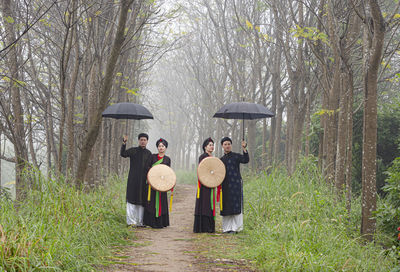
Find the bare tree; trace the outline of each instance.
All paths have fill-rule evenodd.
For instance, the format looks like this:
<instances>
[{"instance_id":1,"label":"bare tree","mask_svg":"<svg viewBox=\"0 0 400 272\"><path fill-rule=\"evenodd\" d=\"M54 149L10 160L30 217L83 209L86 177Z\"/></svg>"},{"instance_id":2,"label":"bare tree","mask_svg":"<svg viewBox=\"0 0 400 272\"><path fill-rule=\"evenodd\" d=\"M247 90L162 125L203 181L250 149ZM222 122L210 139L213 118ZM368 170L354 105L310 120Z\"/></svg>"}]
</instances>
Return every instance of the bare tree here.
<instances>
[{"instance_id":1,"label":"bare tree","mask_svg":"<svg viewBox=\"0 0 400 272\"><path fill-rule=\"evenodd\" d=\"M377 133L377 96L378 74L383 51L386 24L378 1L372 0L368 2L370 10L370 17L368 16L366 21L369 25L366 25L367 37L367 50L368 55L364 56L367 62L366 70L364 74L364 107L363 130L363 146L362 169L362 215L361 232L367 239L372 240L376 227L376 221L373 217L373 213L376 209L376 155Z\"/></svg>"},{"instance_id":2,"label":"bare tree","mask_svg":"<svg viewBox=\"0 0 400 272\"><path fill-rule=\"evenodd\" d=\"M24 170L29 164L25 138L24 113L21 98L20 88L22 87L19 73L18 54L16 46L11 46L7 54L7 65L10 72L8 91L9 89L9 97L11 101L11 107L6 115L13 119L7 118L6 117L8 128L12 136L11 140L14 144L16 167L16 194L18 200L22 200L24 196L23 192L26 187L23 181L22 174ZM9 0L4 0L1 2L2 6L3 20L5 28L5 39L8 44L14 43L16 39L15 18L13 9L14 7L13 3ZM4 111L7 107L3 99L2 102L2 107Z\"/></svg>"},{"instance_id":3,"label":"bare tree","mask_svg":"<svg viewBox=\"0 0 400 272\"><path fill-rule=\"evenodd\" d=\"M82 185L91 153L97 138L101 123L101 114L106 107L109 97L112 84L112 78L114 75L114 71L125 37L124 33L129 7L132 4L133 0L124 0L126 1L121 1L120 14L118 25L110 57L107 63L107 67L99 95L99 101L96 112L95 119L90 127L88 132L85 137L84 143L75 178L77 185Z\"/></svg>"}]
</instances>

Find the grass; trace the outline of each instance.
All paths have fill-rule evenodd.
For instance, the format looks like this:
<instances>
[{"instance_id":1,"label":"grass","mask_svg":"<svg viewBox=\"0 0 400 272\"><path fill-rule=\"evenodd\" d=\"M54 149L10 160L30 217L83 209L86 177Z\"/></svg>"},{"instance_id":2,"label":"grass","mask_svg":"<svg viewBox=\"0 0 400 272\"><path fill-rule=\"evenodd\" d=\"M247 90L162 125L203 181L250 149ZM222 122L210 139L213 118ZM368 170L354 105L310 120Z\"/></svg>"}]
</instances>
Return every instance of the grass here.
<instances>
[{"instance_id":1,"label":"grass","mask_svg":"<svg viewBox=\"0 0 400 272\"><path fill-rule=\"evenodd\" d=\"M110 180L108 184L88 192L84 192L77 190L73 187L65 184L64 180L46 180L36 173L36 183L41 190L31 190L23 204L17 209L11 201L5 200L0 201L0 271L97 271L96 267L112 263L113 250L117 250L116 246L127 245L128 238L132 238L133 234L126 228L124 204L125 188L125 182L115 178Z\"/></svg>"},{"instance_id":2,"label":"grass","mask_svg":"<svg viewBox=\"0 0 400 272\"><path fill-rule=\"evenodd\" d=\"M198 246L197 263L205 262L205 268L217 265L233 266L240 270L246 271L254 266L263 271L400 271L396 259L393 254L379 246L384 235L379 234L375 244L365 242L359 233L361 208L359 199L353 200L352 214L348 215L344 203L335 200L331 187L327 185L312 162L304 161L293 176L289 177L281 168L274 169L267 175L245 177L244 198L244 231L236 235L200 234L194 243ZM36 184L41 190L31 190L24 204L16 208L11 201L6 199L0 200L0 271L96 271L108 264L125 263L124 256L116 256L124 245L132 245L133 232L126 228L125 215L125 190L126 182L116 178L110 179L106 185L88 192L82 192L68 185L62 180L46 180L36 173ZM177 171L178 184L197 184L196 172ZM217 230L220 229L221 218L217 216Z\"/></svg>"},{"instance_id":3,"label":"grass","mask_svg":"<svg viewBox=\"0 0 400 272\"><path fill-rule=\"evenodd\" d=\"M343 203L335 200L334 193L321 177L314 163L305 160L292 177L288 177L284 170L274 169L271 174L258 177L251 177L246 179L244 191L245 201L245 231L238 235L243 247L241 255L248 259L254 260L258 268L264 271L392 271L396 271L396 260L382 248L373 243L366 243L359 233L361 208L358 200L353 201L353 213L349 216Z\"/></svg>"},{"instance_id":4,"label":"grass","mask_svg":"<svg viewBox=\"0 0 400 272\"><path fill-rule=\"evenodd\" d=\"M178 170L174 173L176 173L177 180L177 184L193 184L191 185L197 184L197 173L196 171Z\"/></svg>"}]
</instances>

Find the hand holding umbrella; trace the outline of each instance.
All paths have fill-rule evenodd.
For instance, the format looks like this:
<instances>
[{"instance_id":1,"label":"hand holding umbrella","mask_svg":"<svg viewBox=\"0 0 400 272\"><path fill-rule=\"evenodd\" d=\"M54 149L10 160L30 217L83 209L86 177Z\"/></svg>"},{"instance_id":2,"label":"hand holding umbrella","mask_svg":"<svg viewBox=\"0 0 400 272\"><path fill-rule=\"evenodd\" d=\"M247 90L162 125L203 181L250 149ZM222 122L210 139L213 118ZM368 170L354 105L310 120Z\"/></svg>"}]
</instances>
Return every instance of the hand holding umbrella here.
<instances>
[{"instance_id":1,"label":"hand holding umbrella","mask_svg":"<svg viewBox=\"0 0 400 272\"><path fill-rule=\"evenodd\" d=\"M246 151L247 146L247 142L243 140L242 139L242 143L241 143L243 151Z\"/></svg>"}]
</instances>

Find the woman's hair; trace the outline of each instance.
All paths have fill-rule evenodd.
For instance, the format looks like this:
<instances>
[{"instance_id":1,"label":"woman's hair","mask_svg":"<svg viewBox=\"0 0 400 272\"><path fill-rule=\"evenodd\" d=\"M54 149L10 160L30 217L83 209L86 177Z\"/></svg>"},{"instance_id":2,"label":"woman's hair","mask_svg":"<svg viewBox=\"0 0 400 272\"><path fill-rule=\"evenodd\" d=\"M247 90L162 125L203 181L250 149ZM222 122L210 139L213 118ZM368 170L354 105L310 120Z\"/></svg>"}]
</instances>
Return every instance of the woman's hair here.
<instances>
[{"instance_id":1,"label":"woman's hair","mask_svg":"<svg viewBox=\"0 0 400 272\"><path fill-rule=\"evenodd\" d=\"M168 143L165 139L161 138L160 139L156 141L156 147L158 147L160 143L164 143L162 144L167 148L168 147Z\"/></svg>"},{"instance_id":2,"label":"woman's hair","mask_svg":"<svg viewBox=\"0 0 400 272\"><path fill-rule=\"evenodd\" d=\"M205 152L205 148L210 142L214 143L214 142L210 136L209 138L208 138L203 142L202 147L203 151Z\"/></svg>"}]
</instances>

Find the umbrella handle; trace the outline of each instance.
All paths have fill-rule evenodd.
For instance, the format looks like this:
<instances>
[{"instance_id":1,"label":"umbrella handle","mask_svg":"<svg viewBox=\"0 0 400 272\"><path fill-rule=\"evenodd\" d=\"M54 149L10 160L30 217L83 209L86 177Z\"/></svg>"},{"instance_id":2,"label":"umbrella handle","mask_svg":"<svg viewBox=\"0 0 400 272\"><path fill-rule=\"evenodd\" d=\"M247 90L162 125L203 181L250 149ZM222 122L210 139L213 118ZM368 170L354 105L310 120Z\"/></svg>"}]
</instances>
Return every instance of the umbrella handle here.
<instances>
[{"instance_id":1,"label":"umbrella handle","mask_svg":"<svg viewBox=\"0 0 400 272\"><path fill-rule=\"evenodd\" d=\"M243 129L242 132L242 139L244 142L245 138L245 134L244 136L245 131L244 133L245 128L244 117L242 120Z\"/></svg>"}]
</instances>

